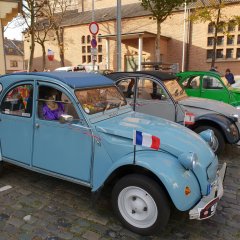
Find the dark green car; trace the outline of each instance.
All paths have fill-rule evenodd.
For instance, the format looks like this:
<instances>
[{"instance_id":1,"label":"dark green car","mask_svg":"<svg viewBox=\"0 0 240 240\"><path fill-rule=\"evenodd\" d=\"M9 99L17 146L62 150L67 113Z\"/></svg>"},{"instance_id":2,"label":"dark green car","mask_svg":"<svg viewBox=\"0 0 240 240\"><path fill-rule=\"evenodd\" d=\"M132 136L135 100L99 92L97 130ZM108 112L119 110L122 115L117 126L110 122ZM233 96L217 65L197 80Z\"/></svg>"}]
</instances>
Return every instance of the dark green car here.
<instances>
[{"instance_id":1,"label":"dark green car","mask_svg":"<svg viewBox=\"0 0 240 240\"><path fill-rule=\"evenodd\" d=\"M224 102L240 108L240 89L234 88L229 85L226 79L216 72L200 71L189 71L176 74L178 78L179 83L184 87L186 92L188 96L204 98L212 99Z\"/></svg>"}]
</instances>

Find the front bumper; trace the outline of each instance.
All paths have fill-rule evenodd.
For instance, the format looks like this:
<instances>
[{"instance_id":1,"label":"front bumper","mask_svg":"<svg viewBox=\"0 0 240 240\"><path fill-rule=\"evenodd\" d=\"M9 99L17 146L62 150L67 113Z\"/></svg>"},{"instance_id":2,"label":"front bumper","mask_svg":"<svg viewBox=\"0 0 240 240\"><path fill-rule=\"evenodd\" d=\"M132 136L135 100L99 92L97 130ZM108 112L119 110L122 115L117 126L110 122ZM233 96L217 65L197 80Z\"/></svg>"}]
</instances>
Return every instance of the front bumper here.
<instances>
[{"instance_id":1,"label":"front bumper","mask_svg":"<svg viewBox=\"0 0 240 240\"><path fill-rule=\"evenodd\" d=\"M222 198L223 194L223 182L226 170L226 163L224 163L222 167L218 172L218 176L217 179L213 185L210 193L208 196L204 196L200 201L194 208L189 211L189 215L190 219L203 220L211 217L215 214L218 201Z\"/></svg>"}]
</instances>

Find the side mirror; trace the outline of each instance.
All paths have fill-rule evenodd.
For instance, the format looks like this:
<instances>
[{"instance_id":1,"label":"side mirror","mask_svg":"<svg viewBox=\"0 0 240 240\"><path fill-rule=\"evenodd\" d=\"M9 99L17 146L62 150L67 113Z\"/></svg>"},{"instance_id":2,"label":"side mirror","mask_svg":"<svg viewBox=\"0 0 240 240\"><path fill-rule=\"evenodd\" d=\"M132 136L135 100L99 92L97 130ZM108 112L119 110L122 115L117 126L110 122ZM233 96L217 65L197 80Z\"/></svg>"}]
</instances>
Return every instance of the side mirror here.
<instances>
[{"instance_id":1,"label":"side mirror","mask_svg":"<svg viewBox=\"0 0 240 240\"><path fill-rule=\"evenodd\" d=\"M63 124L66 123L71 123L73 120L73 116L65 114L62 114L59 119L59 122Z\"/></svg>"}]
</instances>

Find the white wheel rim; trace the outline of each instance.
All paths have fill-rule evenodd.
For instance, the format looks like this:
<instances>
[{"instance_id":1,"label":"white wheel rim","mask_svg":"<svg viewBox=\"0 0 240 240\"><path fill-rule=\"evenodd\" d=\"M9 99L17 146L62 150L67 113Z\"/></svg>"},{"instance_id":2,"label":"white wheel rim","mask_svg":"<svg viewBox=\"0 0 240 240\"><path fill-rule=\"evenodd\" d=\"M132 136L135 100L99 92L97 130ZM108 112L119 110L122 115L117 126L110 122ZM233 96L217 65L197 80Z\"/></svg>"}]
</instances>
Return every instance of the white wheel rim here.
<instances>
[{"instance_id":1,"label":"white wheel rim","mask_svg":"<svg viewBox=\"0 0 240 240\"><path fill-rule=\"evenodd\" d=\"M143 189L138 187L133 186L129 186L129 187L123 189L120 193L118 197L118 204L119 210L123 218L130 224L135 227L140 228L146 228L150 227L156 222L158 214L158 210L155 202L151 195Z\"/></svg>"}]
</instances>

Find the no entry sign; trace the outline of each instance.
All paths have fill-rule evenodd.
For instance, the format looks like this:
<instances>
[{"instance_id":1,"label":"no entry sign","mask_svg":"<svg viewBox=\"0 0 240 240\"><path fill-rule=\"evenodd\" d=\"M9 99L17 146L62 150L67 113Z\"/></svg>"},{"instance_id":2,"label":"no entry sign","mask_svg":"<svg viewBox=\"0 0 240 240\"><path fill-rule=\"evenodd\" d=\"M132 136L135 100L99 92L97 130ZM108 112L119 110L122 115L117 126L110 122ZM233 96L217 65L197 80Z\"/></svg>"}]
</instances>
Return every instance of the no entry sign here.
<instances>
[{"instance_id":1,"label":"no entry sign","mask_svg":"<svg viewBox=\"0 0 240 240\"><path fill-rule=\"evenodd\" d=\"M96 35L98 33L99 29L99 27L97 23L95 22L91 22L89 26L89 30L92 35Z\"/></svg>"}]
</instances>

